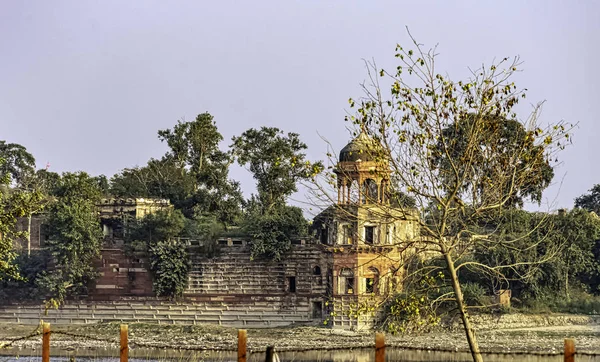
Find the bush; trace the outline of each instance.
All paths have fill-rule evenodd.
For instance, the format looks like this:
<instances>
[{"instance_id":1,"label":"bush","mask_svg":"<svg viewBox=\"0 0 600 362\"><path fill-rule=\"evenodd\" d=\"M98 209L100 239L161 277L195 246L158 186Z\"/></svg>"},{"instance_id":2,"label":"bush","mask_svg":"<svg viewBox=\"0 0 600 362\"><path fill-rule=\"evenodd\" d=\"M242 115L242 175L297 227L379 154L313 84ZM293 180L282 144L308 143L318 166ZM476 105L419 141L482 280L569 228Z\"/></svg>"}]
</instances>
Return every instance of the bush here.
<instances>
[{"instance_id":1,"label":"bush","mask_svg":"<svg viewBox=\"0 0 600 362\"><path fill-rule=\"evenodd\" d=\"M523 300L523 304L521 308L522 312L535 313L549 313L553 312L560 313L589 314L600 314L600 296L593 295L581 290L573 289L570 292L570 297L568 300L565 296L547 289L538 296L534 298L527 298Z\"/></svg>"},{"instance_id":2,"label":"bush","mask_svg":"<svg viewBox=\"0 0 600 362\"><path fill-rule=\"evenodd\" d=\"M178 241L160 241L149 247L150 261L150 269L153 275L153 288L157 296L167 296L171 298L176 298L182 296L187 285L190 266L189 256L186 247Z\"/></svg>"},{"instance_id":3,"label":"bush","mask_svg":"<svg viewBox=\"0 0 600 362\"><path fill-rule=\"evenodd\" d=\"M308 232L308 223L304 217L300 208L288 206L282 206L265 215L256 215L248 217L243 228L245 233L252 237L251 252L252 259L260 257L270 258L274 260L280 260L283 254L290 250L292 237L305 236Z\"/></svg>"},{"instance_id":4,"label":"bush","mask_svg":"<svg viewBox=\"0 0 600 362\"><path fill-rule=\"evenodd\" d=\"M436 312L432 307L430 299L425 295L408 294L404 293L397 296L387 303L384 307L384 318L381 325L390 333L395 334L399 334L421 332L427 332L439 324L440 319Z\"/></svg>"},{"instance_id":5,"label":"bush","mask_svg":"<svg viewBox=\"0 0 600 362\"><path fill-rule=\"evenodd\" d=\"M470 282L467 282L462 284L463 299L468 306L488 306L492 304L492 298L487 294L487 290L479 284Z\"/></svg>"},{"instance_id":6,"label":"bush","mask_svg":"<svg viewBox=\"0 0 600 362\"><path fill-rule=\"evenodd\" d=\"M37 251L33 250L30 256L22 254L15 259L15 263L23 280L5 280L0 283L0 303L11 303L36 300L45 298L45 289L40 284L49 266L50 260L49 254L45 251Z\"/></svg>"}]
</instances>

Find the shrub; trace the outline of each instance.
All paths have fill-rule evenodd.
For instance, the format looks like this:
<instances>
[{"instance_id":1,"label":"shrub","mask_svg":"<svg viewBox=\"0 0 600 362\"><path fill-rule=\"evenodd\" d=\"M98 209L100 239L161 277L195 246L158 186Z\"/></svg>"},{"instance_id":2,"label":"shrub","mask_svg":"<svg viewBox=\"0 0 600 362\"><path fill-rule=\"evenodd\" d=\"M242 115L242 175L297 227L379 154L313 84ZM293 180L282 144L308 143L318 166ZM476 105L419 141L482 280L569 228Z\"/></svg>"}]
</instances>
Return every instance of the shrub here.
<instances>
[{"instance_id":1,"label":"shrub","mask_svg":"<svg viewBox=\"0 0 600 362\"><path fill-rule=\"evenodd\" d=\"M157 296L167 296L171 298L176 298L182 296L187 284L190 267L189 256L185 246L180 241L160 241L149 247L150 261L150 269L153 275L153 288Z\"/></svg>"}]
</instances>

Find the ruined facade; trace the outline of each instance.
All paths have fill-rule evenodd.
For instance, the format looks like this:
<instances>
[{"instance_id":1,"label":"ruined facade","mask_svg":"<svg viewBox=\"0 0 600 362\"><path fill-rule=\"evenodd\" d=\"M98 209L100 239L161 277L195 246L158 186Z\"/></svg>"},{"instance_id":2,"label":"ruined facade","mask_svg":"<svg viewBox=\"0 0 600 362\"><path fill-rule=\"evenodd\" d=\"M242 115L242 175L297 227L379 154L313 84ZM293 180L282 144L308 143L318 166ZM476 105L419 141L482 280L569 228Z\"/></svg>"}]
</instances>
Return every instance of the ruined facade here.
<instances>
[{"instance_id":1,"label":"ruined facade","mask_svg":"<svg viewBox=\"0 0 600 362\"><path fill-rule=\"evenodd\" d=\"M389 193L390 173L386 159L378 154L377 144L363 132L341 151L338 165L335 170L337 177L337 201L314 219L311 238L294 240L290 251L279 261L261 259L251 260L250 238L227 238L218 240L218 252L209 255L203 251L204 245L202 240L185 240L192 262L192 267L184 296L195 312L189 314L187 322L210 322L235 326L272 326L302 323L325 323L335 328L354 329L368 327L374 318L370 311L358 313L362 307L380 304L388 296L400 291L403 274L403 258L408 245L419 233L416 213L392 206ZM126 255L119 242L113 242L103 250L97 264L100 275L88 298L99 301L135 300L153 304L157 301L152 292L152 280L148 268L148 262L143 255ZM115 241L122 234L118 221L125 216L137 218L170 206L163 200L133 199L113 199L104 201L98 206L106 238Z\"/></svg>"}]
</instances>

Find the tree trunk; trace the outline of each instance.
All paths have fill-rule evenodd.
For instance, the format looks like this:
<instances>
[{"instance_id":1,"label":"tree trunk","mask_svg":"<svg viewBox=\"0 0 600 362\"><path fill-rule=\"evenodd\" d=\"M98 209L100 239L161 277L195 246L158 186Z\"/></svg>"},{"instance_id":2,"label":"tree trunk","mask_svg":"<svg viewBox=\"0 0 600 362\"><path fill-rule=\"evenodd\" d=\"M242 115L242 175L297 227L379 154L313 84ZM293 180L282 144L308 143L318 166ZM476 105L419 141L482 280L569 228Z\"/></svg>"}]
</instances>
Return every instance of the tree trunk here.
<instances>
[{"instance_id":1,"label":"tree trunk","mask_svg":"<svg viewBox=\"0 0 600 362\"><path fill-rule=\"evenodd\" d=\"M31 231L32 213L28 214L28 222L27 241L27 255L30 256L31 252Z\"/></svg>"},{"instance_id":2,"label":"tree trunk","mask_svg":"<svg viewBox=\"0 0 600 362\"><path fill-rule=\"evenodd\" d=\"M478 343L476 339L475 332L473 328L465 305L461 288L452 257L447 251L444 255L447 265L447 269L451 277L453 290L455 295L456 304L460 313L464 329L471 353L474 362L484 362L480 352Z\"/></svg>"},{"instance_id":3,"label":"tree trunk","mask_svg":"<svg viewBox=\"0 0 600 362\"><path fill-rule=\"evenodd\" d=\"M567 255L567 265L565 277L565 296L567 301L570 301L569 286L569 270L570 266L568 260L569 262L569 255Z\"/></svg>"}]
</instances>

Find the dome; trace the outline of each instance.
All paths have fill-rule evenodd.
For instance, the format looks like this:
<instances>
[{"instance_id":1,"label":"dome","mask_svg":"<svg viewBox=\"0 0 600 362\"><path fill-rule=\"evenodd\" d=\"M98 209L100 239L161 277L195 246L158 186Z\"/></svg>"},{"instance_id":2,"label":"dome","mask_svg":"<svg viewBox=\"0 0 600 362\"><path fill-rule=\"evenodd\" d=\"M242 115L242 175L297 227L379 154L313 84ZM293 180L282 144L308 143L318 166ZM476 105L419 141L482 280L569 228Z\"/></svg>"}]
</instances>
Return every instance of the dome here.
<instances>
[{"instance_id":1,"label":"dome","mask_svg":"<svg viewBox=\"0 0 600 362\"><path fill-rule=\"evenodd\" d=\"M363 130L358 136L349 143L340 151L339 160L341 162L373 161L377 160L378 153L381 153L382 149L381 145L376 140L369 136Z\"/></svg>"}]
</instances>

